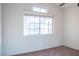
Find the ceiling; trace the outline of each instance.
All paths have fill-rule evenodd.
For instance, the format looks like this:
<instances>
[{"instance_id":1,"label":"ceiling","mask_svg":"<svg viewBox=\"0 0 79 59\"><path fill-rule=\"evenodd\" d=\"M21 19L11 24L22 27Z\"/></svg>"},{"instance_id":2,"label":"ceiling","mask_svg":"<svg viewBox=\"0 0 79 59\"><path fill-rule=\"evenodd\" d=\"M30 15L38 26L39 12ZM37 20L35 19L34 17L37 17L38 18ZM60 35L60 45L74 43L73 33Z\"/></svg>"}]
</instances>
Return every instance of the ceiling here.
<instances>
[{"instance_id":1,"label":"ceiling","mask_svg":"<svg viewBox=\"0 0 79 59\"><path fill-rule=\"evenodd\" d=\"M66 3L62 6L59 7L77 7L77 4L79 3ZM54 3L52 4L58 6L62 4L63 3Z\"/></svg>"}]
</instances>

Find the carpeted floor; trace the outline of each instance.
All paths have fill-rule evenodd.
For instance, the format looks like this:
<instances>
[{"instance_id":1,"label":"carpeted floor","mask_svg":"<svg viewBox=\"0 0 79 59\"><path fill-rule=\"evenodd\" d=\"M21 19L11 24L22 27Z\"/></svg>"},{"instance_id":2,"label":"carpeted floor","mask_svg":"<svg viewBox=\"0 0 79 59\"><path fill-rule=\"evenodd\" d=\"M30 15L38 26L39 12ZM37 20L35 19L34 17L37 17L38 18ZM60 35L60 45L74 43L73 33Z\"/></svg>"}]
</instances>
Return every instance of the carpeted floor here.
<instances>
[{"instance_id":1,"label":"carpeted floor","mask_svg":"<svg viewBox=\"0 0 79 59\"><path fill-rule=\"evenodd\" d=\"M60 46L62 47L51 48L43 50L33 52L21 54L15 55L18 56L79 56L79 51L77 50L72 49L64 46Z\"/></svg>"}]
</instances>

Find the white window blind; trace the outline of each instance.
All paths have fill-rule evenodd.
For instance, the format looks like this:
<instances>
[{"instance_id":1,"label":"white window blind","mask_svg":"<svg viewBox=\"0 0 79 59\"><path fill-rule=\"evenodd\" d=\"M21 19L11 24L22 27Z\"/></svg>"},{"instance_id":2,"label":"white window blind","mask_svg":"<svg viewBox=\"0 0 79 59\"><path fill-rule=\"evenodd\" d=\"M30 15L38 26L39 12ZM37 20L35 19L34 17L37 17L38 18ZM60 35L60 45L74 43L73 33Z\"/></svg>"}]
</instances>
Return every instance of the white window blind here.
<instances>
[{"instance_id":1,"label":"white window blind","mask_svg":"<svg viewBox=\"0 0 79 59\"><path fill-rule=\"evenodd\" d=\"M53 18L52 17L40 16L34 16L28 15L24 15L24 21L23 19L24 25L24 30L23 28L24 32L24 35L29 35L42 34L52 34L53 30L52 24L53 25L52 23L54 22L52 22Z\"/></svg>"}]
</instances>

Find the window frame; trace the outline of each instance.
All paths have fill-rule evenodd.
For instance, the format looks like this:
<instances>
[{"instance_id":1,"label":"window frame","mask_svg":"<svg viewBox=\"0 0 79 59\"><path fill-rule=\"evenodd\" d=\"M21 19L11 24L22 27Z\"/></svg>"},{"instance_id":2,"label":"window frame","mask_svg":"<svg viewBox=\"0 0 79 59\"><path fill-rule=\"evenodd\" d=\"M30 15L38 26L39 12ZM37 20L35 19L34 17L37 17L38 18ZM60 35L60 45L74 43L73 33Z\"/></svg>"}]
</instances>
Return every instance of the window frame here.
<instances>
[{"instance_id":1,"label":"window frame","mask_svg":"<svg viewBox=\"0 0 79 59\"><path fill-rule=\"evenodd\" d=\"M47 34L53 34L54 31L54 27L53 26L55 25L53 24L53 17L50 16L46 16L44 15L44 16L41 15L24 14L24 18L25 16L38 16L40 18L40 17L44 17L45 18L45 17L52 18L52 23L51 26L53 27L51 28L52 32L51 33L49 33L49 28L48 28L48 33ZM41 30L40 30L40 25L41 23L40 23L40 19L39 19L39 33L37 34L34 33L34 34L28 34L28 35L42 35L40 32ZM23 35L26 36L26 34L24 34L25 32L24 32L24 29L26 31L25 28L23 28ZM23 19L23 27L26 26L24 25L24 19ZM35 23L34 23L34 31L35 31ZM44 23L44 31L45 31L45 23ZM46 35L45 32L44 33L43 35ZM48 24L48 27L49 27L49 24ZM29 28L29 31L30 31L30 28ZM46 22L44 21L44 22ZM31 33L29 32L29 33ZM44 19L45 20L45 19Z\"/></svg>"},{"instance_id":2,"label":"window frame","mask_svg":"<svg viewBox=\"0 0 79 59\"><path fill-rule=\"evenodd\" d=\"M37 7L32 7L32 11L35 12L46 13L47 13L48 9L47 8Z\"/></svg>"}]
</instances>

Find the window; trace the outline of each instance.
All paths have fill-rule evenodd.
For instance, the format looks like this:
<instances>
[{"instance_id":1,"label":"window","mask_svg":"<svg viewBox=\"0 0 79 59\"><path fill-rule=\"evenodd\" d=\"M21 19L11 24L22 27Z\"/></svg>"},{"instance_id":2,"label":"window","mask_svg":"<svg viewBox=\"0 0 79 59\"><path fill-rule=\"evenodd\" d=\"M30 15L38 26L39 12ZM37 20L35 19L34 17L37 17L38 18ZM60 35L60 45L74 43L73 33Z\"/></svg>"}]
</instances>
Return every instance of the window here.
<instances>
[{"instance_id":1,"label":"window","mask_svg":"<svg viewBox=\"0 0 79 59\"><path fill-rule=\"evenodd\" d=\"M25 15L24 18L24 35L28 35L41 34L52 34L52 17L48 17L40 16L33 16Z\"/></svg>"},{"instance_id":2,"label":"window","mask_svg":"<svg viewBox=\"0 0 79 59\"><path fill-rule=\"evenodd\" d=\"M46 13L47 11L47 9L45 8L33 7L33 11L37 12Z\"/></svg>"}]
</instances>

